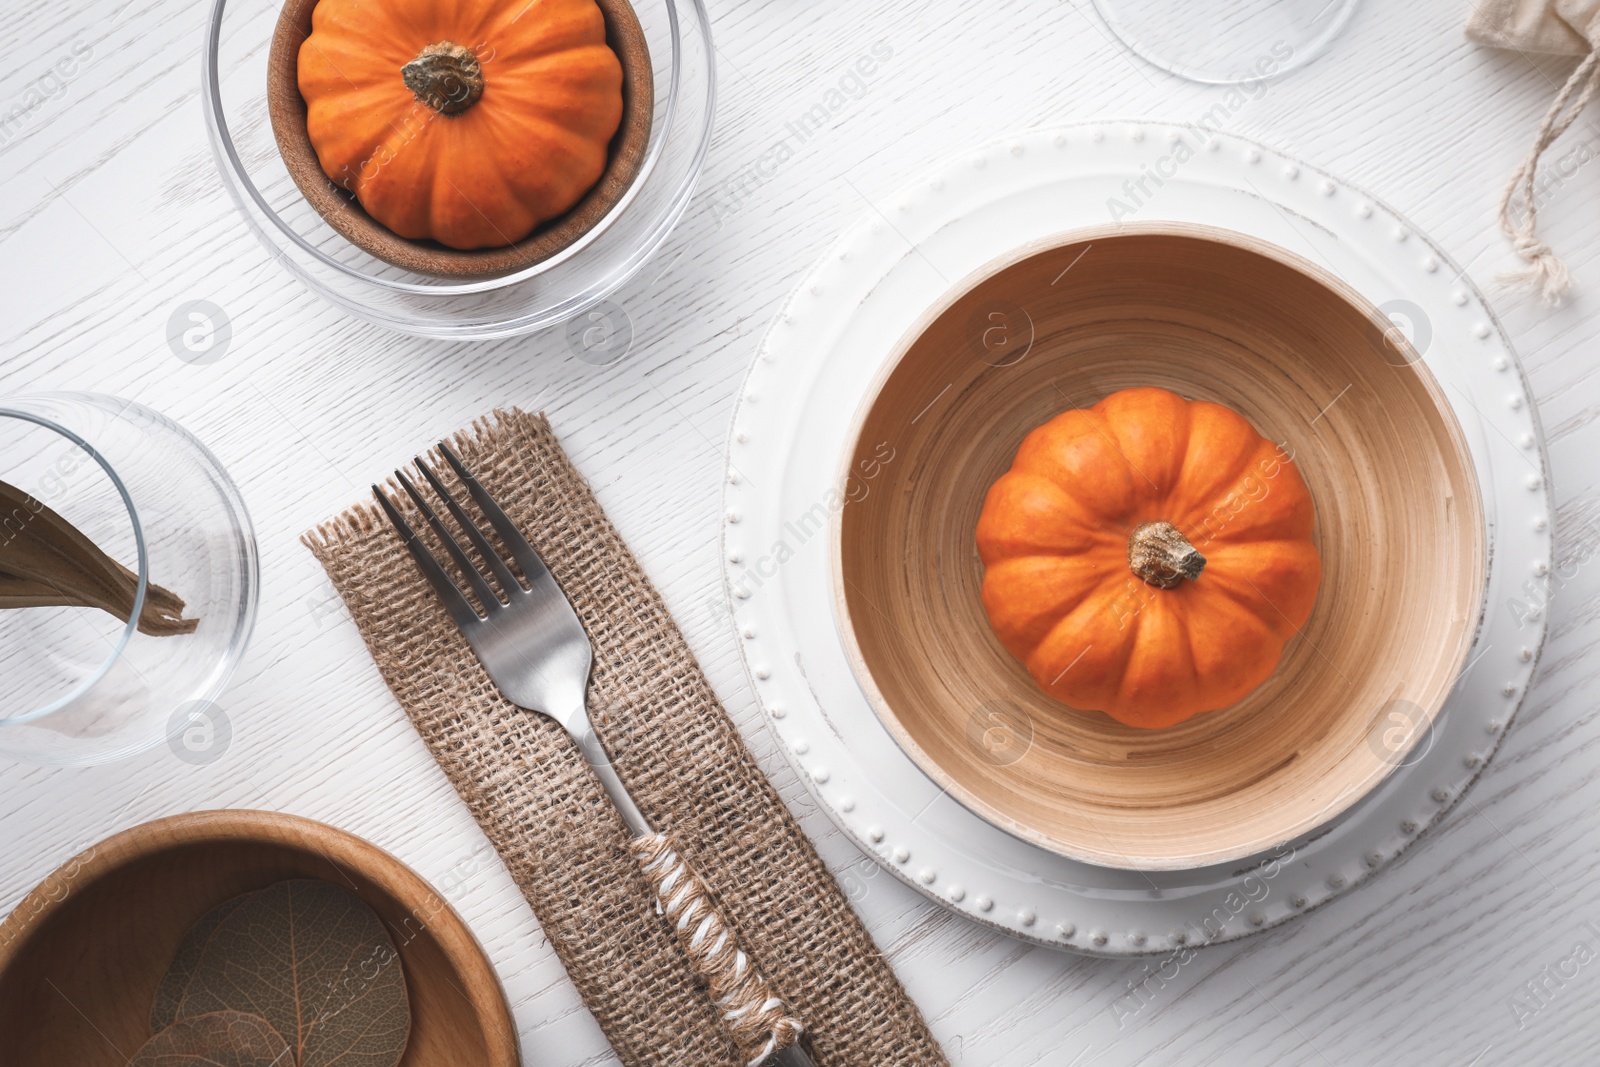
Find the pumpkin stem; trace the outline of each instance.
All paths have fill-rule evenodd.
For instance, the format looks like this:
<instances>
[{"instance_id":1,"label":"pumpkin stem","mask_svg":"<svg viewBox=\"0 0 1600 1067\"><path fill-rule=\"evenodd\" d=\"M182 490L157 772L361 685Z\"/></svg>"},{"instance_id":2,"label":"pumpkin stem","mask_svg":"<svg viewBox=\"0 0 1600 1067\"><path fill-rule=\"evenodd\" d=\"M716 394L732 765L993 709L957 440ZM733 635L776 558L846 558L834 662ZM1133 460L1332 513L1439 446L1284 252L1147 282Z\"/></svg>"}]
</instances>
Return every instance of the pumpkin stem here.
<instances>
[{"instance_id":1,"label":"pumpkin stem","mask_svg":"<svg viewBox=\"0 0 1600 1067\"><path fill-rule=\"evenodd\" d=\"M1163 521L1145 522L1135 528L1129 538L1128 549L1129 566L1133 573L1148 584L1164 589L1178 586L1184 579L1197 580L1207 561L1184 537L1173 524Z\"/></svg>"},{"instance_id":2,"label":"pumpkin stem","mask_svg":"<svg viewBox=\"0 0 1600 1067\"><path fill-rule=\"evenodd\" d=\"M405 85L412 90L418 100L445 115L456 115L471 107L482 95L484 84L481 66L475 54L469 49L450 41L443 41L423 48L416 58L404 65L401 70Z\"/></svg>"}]
</instances>

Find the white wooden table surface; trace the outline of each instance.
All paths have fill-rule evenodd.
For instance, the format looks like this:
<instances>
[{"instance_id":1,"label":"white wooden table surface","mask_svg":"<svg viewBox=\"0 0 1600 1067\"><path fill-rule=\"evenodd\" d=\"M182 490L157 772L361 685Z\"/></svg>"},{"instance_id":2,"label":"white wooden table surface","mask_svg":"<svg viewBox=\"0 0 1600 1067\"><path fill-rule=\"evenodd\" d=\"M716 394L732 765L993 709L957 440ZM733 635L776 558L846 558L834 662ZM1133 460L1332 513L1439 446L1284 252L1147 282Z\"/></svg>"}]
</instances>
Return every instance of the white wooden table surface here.
<instances>
[{"instance_id":1,"label":"white wooden table surface","mask_svg":"<svg viewBox=\"0 0 1600 1067\"><path fill-rule=\"evenodd\" d=\"M1554 460L1559 560L1577 561L1555 599L1541 673L1496 763L1443 827L1369 885L1287 927L1200 953L1169 981L1145 983L1147 964L1090 960L1022 945L943 913L863 859L816 810L760 725L722 608L717 532L725 434L735 392L763 328L800 274L845 225L940 158L1011 129L1096 118L1198 119L1224 92L1172 79L1114 47L1086 0L712 0L721 106L706 177L689 213L656 261L619 296L639 339L626 362L600 369L573 358L560 332L483 345L407 340L355 321L303 291L256 246L215 177L197 96L204 10L198 0L9 0L0 39L0 392L85 388L133 397L179 419L215 450L242 488L259 535L264 579L261 616L247 659L221 702L235 731L230 750L203 767L179 762L165 748L123 764L69 771L6 764L0 774L0 909L85 844L149 818L217 806L270 808L322 819L386 847L441 887L487 947L510 994L529 1067L615 1063L517 890L391 697L299 533L363 495L370 479L496 404L544 410L670 604L731 713L836 872L956 1064L1561 1064L1592 1061L1600 972L1600 739L1591 687L1597 679L1600 487L1600 166L1600 108L1558 147L1569 172L1542 204L1543 229L1579 275L1577 298L1553 313L1520 296L1489 290L1529 370ZM1327 54L1236 110L1226 129L1281 146L1364 186L1410 216L1486 286L1513 261L1493 221L1497 196L1571 63L1487 51L1464 40L1465 0L1365 3ZM187 299L211 299L232 319L233 341L221 361L201 367L177 359L165 340L168 315ZM880 41L892 54L819 133L799 142L788 129Z\"/></svg>"}]
</instances>

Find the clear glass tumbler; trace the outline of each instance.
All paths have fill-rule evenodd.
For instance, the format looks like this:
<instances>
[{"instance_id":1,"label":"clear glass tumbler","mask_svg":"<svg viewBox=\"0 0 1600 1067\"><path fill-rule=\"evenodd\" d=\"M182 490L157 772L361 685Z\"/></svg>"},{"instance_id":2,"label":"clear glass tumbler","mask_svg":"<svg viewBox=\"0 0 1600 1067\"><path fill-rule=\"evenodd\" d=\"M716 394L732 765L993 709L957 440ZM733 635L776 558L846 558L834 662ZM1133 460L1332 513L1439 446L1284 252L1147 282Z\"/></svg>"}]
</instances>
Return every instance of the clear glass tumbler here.
<instances>
[{"instance_id":1,"label":"clear glass tumbler","mask_svg":"<svg viewBox=\"0 0 1600 1067\"><path fill-rule=\"evenodd\" d=\"M142 405L109 396L84 393L54 393L0 400L0 478L27 499L0 508L0 573L7 567L7 550L47 509L63 518L108 556L138 576L132 616L127 623L102 608L73 606L0 606L0 754L28 762L61 765L102 763L162 744L193 745L198 732L215 728L209 702L222 690L243 652L254 622L259 590L258 557L252 526L239 492L214 456L184 428ZM138 629L139 612L156 586L182 598L182 618L196 621L191 631L154 636Z\"/></svg>"},{"instance_id":2,"label":"clear glass tumbler","mask_svg":"<svg viewBox=\"0 0 1600 1067\"><path fill-rule=\"evenodd\" d=\"M1241 84L1265 81L1303 65L1319 55L1342 30L1359 0L1214 0L1208 3L1191 0L1092 0L1110 28L1132 52L1156 66L1184 78L1209 84Z\"/></svg>"}]
</instances>

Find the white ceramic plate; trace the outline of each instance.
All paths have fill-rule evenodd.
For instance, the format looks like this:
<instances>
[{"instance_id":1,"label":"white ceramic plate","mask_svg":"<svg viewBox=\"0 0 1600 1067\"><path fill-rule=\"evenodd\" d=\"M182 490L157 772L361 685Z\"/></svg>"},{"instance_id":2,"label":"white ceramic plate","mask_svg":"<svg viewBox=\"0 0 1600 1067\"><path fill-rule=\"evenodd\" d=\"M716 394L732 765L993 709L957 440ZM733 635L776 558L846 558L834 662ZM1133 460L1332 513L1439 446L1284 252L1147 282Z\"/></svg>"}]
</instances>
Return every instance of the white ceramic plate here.
<instances>
[{"instance_id":1,"label":"white ceramic plate","mask_svg":"<svg viewBox=\"0 0 1600 1067\"><path fill-rule=\"evenodd\" d=\"M837 824L890 871L942 905L1021 938L1102 956L1166 953L1175 945L1230 940L1275 925L1345 892L1393 859L1454 804L1491 758L1523 697L1546 632L1523 583L1544 583L1551 563L1550 516L1543 438L1516 355L1483 298L1448 257L1377 199L1299 161L1238 138L1182 125L1115 123L1029 131L957 159L887 201L843 235L807 277L768 330L742 391L731 429L723 546L730 601L752 683L789 758ZM893 742L857 686L839 639L829 581L828 527L832 512L865 487L835 484L853 416L884 361L923 311L985 264L1029 243L1124 219L1188 221L1231 229L1275 243L1333 271L1396 320L1444 387L1468 438L1484 496L1491 556L1483 620L1469 663L1434 727L1387 780L1331 826L1241 863L1173 872L1130 872L1073 861L1011 837L946 796Z\"/></svg>"}]
</instances>

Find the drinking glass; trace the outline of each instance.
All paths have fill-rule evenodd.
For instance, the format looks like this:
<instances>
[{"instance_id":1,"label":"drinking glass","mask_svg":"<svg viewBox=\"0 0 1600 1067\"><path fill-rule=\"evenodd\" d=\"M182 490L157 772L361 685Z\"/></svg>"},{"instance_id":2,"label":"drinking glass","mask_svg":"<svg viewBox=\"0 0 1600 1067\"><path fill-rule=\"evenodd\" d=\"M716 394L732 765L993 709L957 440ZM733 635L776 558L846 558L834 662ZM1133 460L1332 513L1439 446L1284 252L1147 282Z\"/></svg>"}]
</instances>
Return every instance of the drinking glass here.
<instances>
[{"instance_id":1,"label":"drinking glass","mask_svg":"<svg viewBox=\"0 0 1600 1067\"><path fill-rule=\"evenodd\" d=\"M1114 34L1134 53L1163 70L1194 81L1215 84L1240 84L1275 77L1305 64L1322 52L1343 28L1356 6L1358 0L1212 0L1208 3L1179 0L1093 0L1096 8Z\"/></svg>"},{"instance_id":2,"label":"drinking glass","mask_svg":"<svg viewBox=\"0 0 1600 1067\"><path fill-rule=\"evenodd\" d=\"M138 575L133 617L127 622L97 607L17 607L0 609L0 754L28 762L69 766L110 761L168 742L179 757L196 764L225 746L227 724L213 704L242 655L255 618L259 587L257 549L250 520L238 491L215 457L181 426L140 404L94 393L52 393L0 400L0 478L29 498L23 506L0 512L0 571L6 568L6 548L45 507L63 517L104 553ZM192 632L157 637L138 631L137 620L150 588L158 585L184 600L183 618L197 620Z\"/></svg>"}]
</instances>

